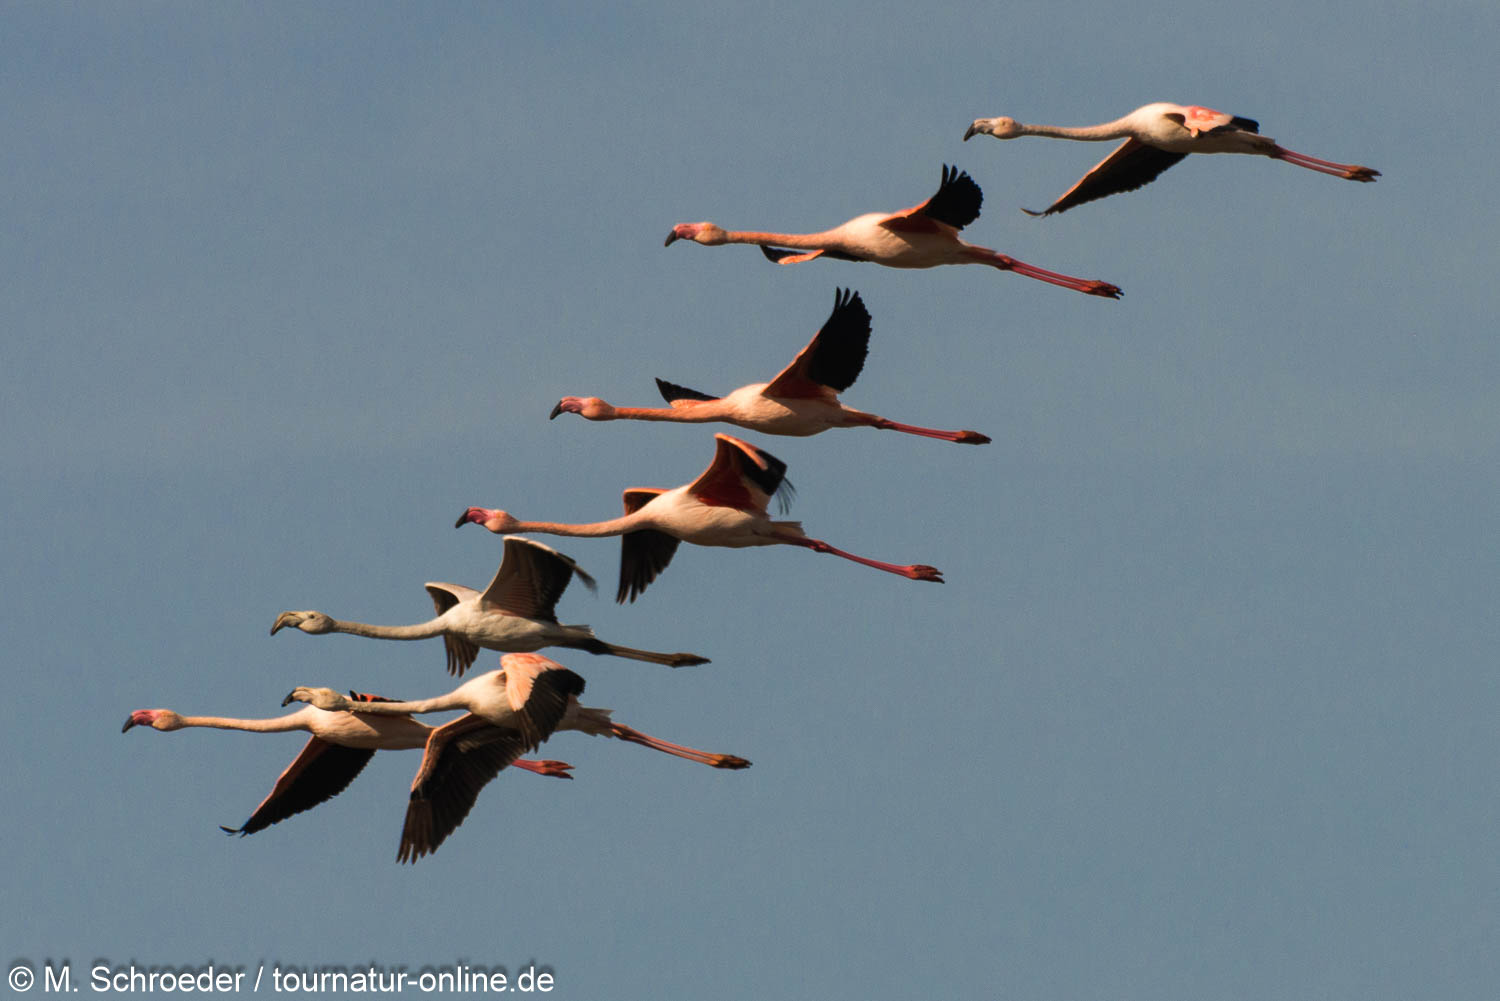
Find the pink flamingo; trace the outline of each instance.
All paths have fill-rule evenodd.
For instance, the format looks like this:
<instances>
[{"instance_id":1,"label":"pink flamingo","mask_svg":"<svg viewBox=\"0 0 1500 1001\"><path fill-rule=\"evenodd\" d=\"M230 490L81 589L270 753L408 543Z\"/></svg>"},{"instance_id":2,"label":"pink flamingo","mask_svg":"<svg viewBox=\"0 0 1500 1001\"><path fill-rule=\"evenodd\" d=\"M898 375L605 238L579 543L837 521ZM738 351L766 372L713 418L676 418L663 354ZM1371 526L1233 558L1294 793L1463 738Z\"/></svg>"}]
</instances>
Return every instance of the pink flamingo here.
<instances>
[{"instance_id":1,"label":"pink flamingo","mask_svg":"<svg viewBox=\"0 0 1500 1001\"><path fill-rule=\"evenodd\" d=\"M1102 281L1082 279L1042 269L990 249L965 243L956 234L979 216L982 199L980 188L967 174L945 164L939 190L924 203L898 213L867 213L821 233L803 234L725 230L711 222L676 224L665 240L667 246L681 238L709 246L736 243L759 245L767 258L781 264L802 263L822 256L851 261L870 261L895 268L924 268L952 264L984 264L1085 293L1115 299L1120 297L1119 287ZM796 253L779 247L795 248L806 252Z\"/></svg>"},{"instance_id":2,"label":"pink flamingo","mask_svg":"<svg viewBox=\"0 0 1500 1001\"><path fill-rule=\"evenodd\" d=\"M720 421L769 434L805 436L840 427L876 427L959 443L984 444L992 439L973 430L945 431L903 424L844 406L836 394L850 386L860 374L866 356L870 334L870 316L857 292L837 290L833 311L809 344L771 382L747 385L720 399L656 379L659 388L670 408L616 407L596 397L564 397L554 408L549 417L572 412L594 422L624 419L694 423Z\"/></svg>"},{"instance_id":3,"label":"pink flamingo","mask_svg":"<svg viewBox=\"0 0 1500 1001\"><path fill-rule=\"evenodd\" d=\"M519 521L504 510L470 507L457 519L456 528L472 521L497 534L532 532L584 537L622 536L622 557L617 602L633 601L668 564L681 540L701 545L736 548L778 544L801 546L915 580L942 582L941 571L926 565L901 566L860 557L804 535L800 522L771 520L766 509L770 497L777 496L785 510L790 484L785 482L785 463L764 451L729 435L716 434L716 453L710 465L695 481L675 489L633 488L624 491L625 516L607 521L587 524Z\"/></svg>"},{"instance_id":4,"label":"pink flamingo","mask_svg":"<svg viewBox=\"0 0 1500 1001\"><path fill-rule=\"evenodd\" d=\"M349 711L327 711L310 705L275 719L242 719L211 716L184 716L167 709L142 709L131 712L121 731L144 725L165 733L194 726L264 733L306 731L313 734L297 756L278 777L271 791L239 828L220 827L228 834L249 835L322 803L342 792L365 766L377 750L398 750L424 747L433 729L405 715L376 715L363 711L368 703L390 701L374 695L352 693ZM535 761L517 758L509 763L525 771L568 779L572 765L552 760Z\"/></svg>"},{"instance_id":5,"label":"pink flamingo","mask_svg":"<svg viewBox=\"0 0 1500 1001\"><path fill-rule=\"evenodd\" d=\"M465 819L483 786L507 764L554 733L571 730L628 741L716 768L741 769L751 765L745 758L702 751L656 738L611 720L611 710L583 707L576 698L584 688L583 679L554 661L538 654L508 654L501 658L502 669L478 675L447 694L432 699L361 706L361 713L400 715L466 708L467 714L430 732L423 760L414 779L397 861L414 861L437 848ZM298 686L282 702L302 701L329 712L345 711L355 703L330 689Z\"/></svg>"},{"instance_id":6,"label":"pink flamingo","mask_svg":"<svg viewBox=\"0 0 1500 1001\"><path fill-rule=\"evenodd\" d=\"M598 655L611 655L675 667L708 663L708 659L691 653L661 653L614 645L598 639L589 626L559 624L554 606L575 574L592 591L596 582L570 558L537 541L521 538L507 538L500 568L483 593L460 585L430 582L425 585L439 614L425 623L401 626L376 625L335 619L318 611L287 611L280 614L271 628L272 635L288 625L310 634L342 633L393 640L413 640L443 636L449 673L460 676L475 660L480 648L509 652L530 652L549 645L577 649Z\"/></svg>"},{"instance_id":7,"label":"pink flamingo","mask_svg":"<svg viewBox=\"0 0 1500 1001\"><path fill-rule=\"evenodd\" d=\"M1022 209L1032 215L1049 215L1062 212L1076 205L1143 186L1190 153L1236 153L1262 155L1327 174L1361 182L1373 182L1380 173L1372 168L1318 159L1280 147L1274 140L1259 134L1257 121L1198 106L1186 106L1163 102L1146 105L1117 120L1094 126L1075 128L1022 124L1009 117L975 119L966 132L964 140L981 133L1004 139L1029 135L1089 141L1126 140L1043 212Z\"/></svg>"}]
</instances>

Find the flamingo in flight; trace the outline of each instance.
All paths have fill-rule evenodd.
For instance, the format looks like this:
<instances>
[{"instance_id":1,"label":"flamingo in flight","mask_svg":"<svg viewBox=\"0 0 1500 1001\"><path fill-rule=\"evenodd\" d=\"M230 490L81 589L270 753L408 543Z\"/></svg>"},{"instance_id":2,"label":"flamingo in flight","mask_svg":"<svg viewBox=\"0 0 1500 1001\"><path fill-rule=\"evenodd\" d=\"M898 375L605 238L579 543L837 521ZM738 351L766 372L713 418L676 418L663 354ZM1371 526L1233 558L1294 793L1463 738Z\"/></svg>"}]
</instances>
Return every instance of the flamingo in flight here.
<instances>
[{"instance_id":1,"label":"flamingo in flight","mask_svg":"<svg viewBox=\"0 0 1500 1001\"><path fill-rule=\"evenodd\" d=\"M572 730L623 740L717 768L743 769L751 763L737 756L707 752L665 741L611 720L611 710L581 706L577 698L584 688L583 679L558 663L538 654L508 654L501 658L502 669L475 676L446 695L427 700L360 705L360 712L396 715L466 709L467 714L433 730L427 740L423 760L414 778L397 861L413 861L435 850L465 819L483 786L520 755L558 731ZM337 712L359 704L329 689L298 686L282 702L304 701L320 709Z\"/></svg>"},{"instance_id":2,"label":"flamingo in flight","mask_svg":"<svg viewBox=\"0 0 1500 1001\"><path fill-rule=\"evenodd\" d=\"M377 750L399 750L425 747L432 728L405 715L375 715L363 711L368 703L391 701L374 695L351 693L350 711L329 711L308 705L282 717L267 719L243 719L209 716L184 716L167 709L141 709L131 712L121 731L144 725L165 733L194 726L264 733L306 731L313 734L297 756L278 777L272 790L239 828L220 827L228 834L249 835L329 800L344 790L359 774ZM552 760L535 761L517 758L509 764L534 773L569 779L572 765Z\"/></svg>"},{"instance_id":3,"label":"flamingo in flight","mask_svg":"<svg viewBox=\"0 0 1500 1001\"><path fill-rule=\"evenodd\" d=\"M720 421L769 434L807 436L835 427L876 427L959 443L984 444L992 439L971 430L947 431L902 424L845 406L837 399L837 393L849 387L859 375L866 357L870 333L870 316L857 291L837 290L833 311L809 344L771 382L747 385L720 399L657 379L657 385L670 408L615 407L596 397L565 397L553 408L550 417L572 412L594 422L624 419L697 423Z\"/></svg>"},{"instance_id":4,"label":"flamingo in flight","mask_svg":"<svg viewBox=\"0 0 1500 1001\"><path fill-rule=\"evenodd\" d=\"M1273 139L1260 135L1257 121L1198 106L1186 106L1163 102L1148 104L1115 121L1087 127L1062 127L1022 124L1009 117L975 119L964 135L965 140L982 133L1004 140L1029 135L1089 141L1126 140L1043 212L1022 209L1032 216L1057 214L1079 204L1144 186L1190 153L1237 153L1263 155L1326 174L1362 182L1373 182L1380 172L1367 167L1323 160L1280 147Z\"/></svg>"},{"instance_id":5,"label":"flamingo in flight","mask_svg":"<svg viewBox=\"0 0 1500 1001\"><path fill-rule=\"evenodd\" d=\"M680 542L735 548L779 544L802 546L915 580L942 582L941 571L926 565L901 566L860 557L804 535L800 522L770 520L766 504L775 495L785 510L791 485L785 481L785 463L764 451L729 435L716 434L716 453L709 467L693 482L673 489L632 487L623 492L625 516L607 521L585 524L519 521L504 510L470 507L458 518L455 528L473 522L497 534L533 532L582 537L622 536L622 554L617 602L633 601L669 563Z\"/></svg>"},{"instance_id":6,"label":"flamingo in flight","mask_svg":"<svg viewBox=\"0 0 1500 1001\"><path fill-rule=\"evenodd\" d=\"M509 652L529 652L550 646L578 649L597 655L606 654L675 667L709 663L707 658L687 653L660 653L609 644L597 638L589 626L559 624L553 608L574 575L592 590L596 582L573 561L545 544L528 539L507 537L500 569L483 593L460 585L428 582L425 586L437 610L436 618L414 625L390 626L338 620L318 611L284 611L271 627L271 635L290 625L310 634L343 633L391 640L413 640L443 636L449 674L460 675L475 662L480 648Z\"/></svg>"},{"instance_id":7,"label":"flamingo in flight","mask_svg":"<svg viewBox=\"0 0 1500 1001\"><path fill-rule=\"evenodd\" d=\"M794 234L752 231L727 231L712 222L677 223L666 238L665 246L682 239L710 246L732 243L758 244L767 258L779 264L793 264L824 257L855 261L870 261L896 268L924 268L950 264L984 264L1092 295L1116 299L1122 294L1117 286L1097 280L1082 279L1042 269L990 249L966 243L956 234L979 216L982 197L980 188L967 174L945 164L939 190L925 202L900 212L864 214L826 231L809 234Z\"/></svg>"}]
</instances>

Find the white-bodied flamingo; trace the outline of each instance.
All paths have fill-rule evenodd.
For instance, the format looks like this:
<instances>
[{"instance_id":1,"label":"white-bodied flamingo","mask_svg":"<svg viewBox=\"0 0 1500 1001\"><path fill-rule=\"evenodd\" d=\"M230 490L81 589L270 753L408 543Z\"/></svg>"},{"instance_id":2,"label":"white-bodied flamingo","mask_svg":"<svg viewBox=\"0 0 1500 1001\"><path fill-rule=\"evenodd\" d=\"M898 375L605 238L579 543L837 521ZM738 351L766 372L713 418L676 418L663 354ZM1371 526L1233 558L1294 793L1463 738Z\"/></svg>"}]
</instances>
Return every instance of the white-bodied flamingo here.
<instances>
[{"instance_id":1,"label":"white-bodied flamingo","mask_svg":"<svg viewBox=\"0 0 1500 1001\"><path fill-rule=\"evenodd\" d=\"M944 166L939 190L925 202L901 212L864 214L826 231L804 234L751 231L728 231L711 222L675 224L665 241L667 246L680 239L710 246L734 243L759 245L768 259L785 265L826 257L852 261L869 261L895 268L925 268L951 264L984 264L1092 295L1116 299L1121 295L1119 287L1102 281L1082 279L1042 269L990 249L966 243L956 235L979 215L982 198L980 187L966 174L953 167Z\"/></svg>"},{"instance_id":2,"label":"white-bodied flamingo","mask_svg":"<svg viewBox=\"0 0 1500 1001\"><path fill-rule=\"evenodd\" d=\"M870 316L858 293L837 289L833 311L812 340L771 382L747 385L720 399L657 379L657 385L670 408L616 407L596 397L565 397L554 407L550 417L572 412L594 422L624 419L694 423L724 422L768 434L809 436L834 427L875 427L959 443L984 444L992 439L972 430L948 431L903 424L845 406L836 395L854 382L864 365L870 334Z\"/></svg>"},{"instance_id":3,"label":"white-bodied flamingo","mask_svg":"<svg viewBox=\"0 0 1500 1001\"><path fill-rule=\"evenodd\" d=\"M1240 153L1266 156L1323 173L1361 182L1373 182L1380 172L1368 167L1323 160L1280 147L1273 139L1259 134L1257 121L1205 108L1161 102L1148 104L1115 121L1087 127L1061 127L1018 123L1010 117L977 118L965 132L964 140L981 133L1005 140L1028 135L1088 141L1126 140L1048 208L1041 211L1023 210L1032 215L1052 215L1089 201L1142 187L1190 153Z\"/></svg>"},{"instance_id":4,"label":"white-bodied flamingo","mask_svg":"<svg viewBox=\"0 0 1500 1001\"><path fill-rule=\"evenodd\" d=\"M473 522L497 534L532 532L581 537L623 536L618 602L635 599L669 563L681 540L700 545L736 548L781 544L801 546L915 580L942 582L941 572L928 565L896 565L853 555L804 534L800 522L771 520L766 509L769 499L778 495L784 510L790 486L785 480L786 464L768 453L730 435L716 434L716 453L710 465L695 481L675 489L633 488L624 491L625 516L607 521L585 524L519 521L504 510L470 507L457 520L456 527Z\"/></svg>"},{"instance_id":5,"label":"white-bodied flamingo","mask_svg":"<svg viewBox=\"0 0 1500 1001\"><path fill-rule=\"evenodd\" d=\"M545 545L530 539L506 538L500 569L483 593L460 585L429 582L425 586L439 614L427 622L401 627L338 620L318 611L287 611L280 614L271 628L272 634L289 625L311 634L343 633L383 639L412 640L443 636L449 673L460 676L475 660L480 648L509 652L530 652L546 647L563 647L677 667L708 663L707 658L687 653L660 653L614 645L596 638L590 626L559 624L553 608L574 574L592 590L596 584L573 560Z\"/></svg>"}]
</instances>

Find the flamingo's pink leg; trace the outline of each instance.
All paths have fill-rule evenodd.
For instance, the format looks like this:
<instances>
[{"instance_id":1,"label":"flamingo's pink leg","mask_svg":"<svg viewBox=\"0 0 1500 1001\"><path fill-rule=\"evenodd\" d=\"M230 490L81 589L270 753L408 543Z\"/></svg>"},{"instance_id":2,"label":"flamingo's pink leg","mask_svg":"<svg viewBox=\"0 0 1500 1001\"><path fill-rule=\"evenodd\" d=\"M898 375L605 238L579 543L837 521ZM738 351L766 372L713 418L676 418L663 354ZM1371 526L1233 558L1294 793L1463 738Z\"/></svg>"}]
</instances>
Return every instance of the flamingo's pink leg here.
<instances>
[{"instance_id":1,"label":"flamingo's pink leg","mask_svg":"<svg viewBox=\"0 0 1500 1001\"><path fill-rule=\"evenodd\" d=\"M898 565L874 560L858 556L839 549L821 540L802 537L778 536L780 541L809 548L817 552L828 553L877 569L915 580L944 583L940 570L928 565Z\"/></svg>"},{"instance_id":2,"label":"flamingo's pink leg","mask_svg":"<svg viewBox=\"0 0 1500 1001\"><path fill-rule=\"evenodd\" d=\"M895 430L906 433L944 440L957 443L978 444L991 443L991 438L977 432L967 430L949 431L925 428L896 422L884 419L880 419L870 425L877 428Z\"/></svg>"}]
</instances>

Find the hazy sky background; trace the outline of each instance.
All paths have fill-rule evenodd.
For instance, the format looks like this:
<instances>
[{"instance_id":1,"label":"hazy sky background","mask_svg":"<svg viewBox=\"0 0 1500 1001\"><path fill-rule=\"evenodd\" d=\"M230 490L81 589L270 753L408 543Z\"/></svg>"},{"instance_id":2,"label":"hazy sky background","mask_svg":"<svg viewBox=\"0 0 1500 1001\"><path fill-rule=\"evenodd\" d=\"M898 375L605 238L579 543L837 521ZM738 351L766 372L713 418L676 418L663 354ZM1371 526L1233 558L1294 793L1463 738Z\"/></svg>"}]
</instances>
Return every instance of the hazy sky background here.
<instances>
[{"instance_id":1,"label":"hazy sky background","mask_svg":"<svg viewBox=\"0 0 1500 1001\"><path fill-rule=\"evenodd\" d=\"M174 965L550 966L563 998L1483 999L1500 983L1496 661L1500 423L1494 130L1486 119L1500 18L1494 3L909 4L821 5L234 4L6 4L0 54L4 338L0 342L0 551L8 583L1 959ZM564 733L543 748L577 767L573 783L505 772L440 852L412 867L393 863L416 752L383 754L335 801L247 839L228 839L302 745L303 736L118 730L132 708L268 717L296 683L424 697L449 689L441 645L266 633L283 608L393 624L428 618L424 580L485 585L499 560L498 539L451 523L471 503L564 522L615 517L623 487L681 485L709 462L712 428L545 419L562 394L652 405L655 376L715 393L773 376L819 328L839 286L860 290L875 320L869 360L846 401L901 421L990 433L982 449L869 430L753 440L787 461L808 532L869 557L940 566L946 585L917 584L805 551L683 549L635 606L612 604L618 540L559 540L605 586L566 594L558 613L620 644L708 654L712 665L682 670L563 652L596 704L650 734L754 760L748 772L720 772L621 743ZM802 232L924 200L947 162L969 171L986 193L983 214L963 235L1046 268L1120 284L1116 303L977 267L904 272L832 261L773 268L751 247L660 246L675 221ZM975 116L1091 125L1161 99L1248 115L1289 148L1383 171L1363 186L1253 157L1192 157L1146 188L1043 220L1028 220L1108 151L1104 145L960 137Z\"/></svg>"}]
</instances>

